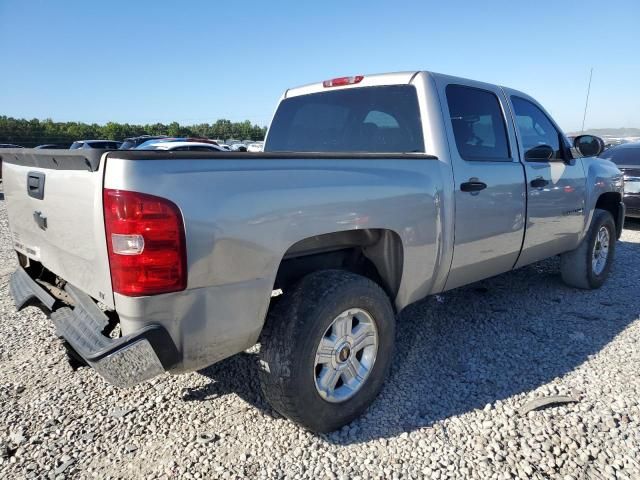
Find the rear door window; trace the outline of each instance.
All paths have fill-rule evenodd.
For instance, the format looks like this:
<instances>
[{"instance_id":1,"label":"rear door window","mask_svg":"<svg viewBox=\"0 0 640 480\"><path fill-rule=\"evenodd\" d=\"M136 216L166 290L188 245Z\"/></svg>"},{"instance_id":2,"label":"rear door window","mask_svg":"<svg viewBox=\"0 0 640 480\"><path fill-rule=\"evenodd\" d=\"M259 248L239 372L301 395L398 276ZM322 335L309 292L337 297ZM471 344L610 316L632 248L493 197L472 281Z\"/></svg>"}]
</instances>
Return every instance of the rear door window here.
<instances>
[{"instance_id":1,"label":"rear door window","mask_svg":"<svg viewBox=\"0 0 640 480\"><path fill-rule=\"evenodd\" d=\"M458 152L463 159L474 161L510 161L509 147L505 122L498 98L495 94L489 91L460 85L451 84L446 87L446 96L449 109L451 123Z\"/></svg>"},{"instance_id":2,"label":"rear door window","mask_svg":"<svg viewBox=\"0 0 640 480\"><path fill-rule=\"evenodd\" d=\"M425 152L416 88L410 85L387 86L354 88L303 95L286 99L280 103L269 131L264 151L398 153Z\"/></svg>"}]
</instances>

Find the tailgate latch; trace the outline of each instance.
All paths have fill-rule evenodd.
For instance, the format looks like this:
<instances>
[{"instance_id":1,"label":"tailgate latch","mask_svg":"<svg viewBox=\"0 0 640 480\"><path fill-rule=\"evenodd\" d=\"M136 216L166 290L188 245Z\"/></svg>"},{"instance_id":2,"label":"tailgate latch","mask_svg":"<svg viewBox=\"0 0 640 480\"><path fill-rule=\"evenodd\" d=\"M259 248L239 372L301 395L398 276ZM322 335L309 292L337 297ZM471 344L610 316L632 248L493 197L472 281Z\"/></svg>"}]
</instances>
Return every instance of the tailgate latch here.
<instances>
[{"instance_id":1,"label":"tailgate latch","mask_svg":"<svg viewBox=\"0 0 640 480\"><path fill-rule=\"evenodd\" d=\"M34 211L33 216L33 217L35 221L38 225L40 229L45 230L47 229L47 219L45 216L44 217L40 211Z\"/></svg>"}]
</instances>

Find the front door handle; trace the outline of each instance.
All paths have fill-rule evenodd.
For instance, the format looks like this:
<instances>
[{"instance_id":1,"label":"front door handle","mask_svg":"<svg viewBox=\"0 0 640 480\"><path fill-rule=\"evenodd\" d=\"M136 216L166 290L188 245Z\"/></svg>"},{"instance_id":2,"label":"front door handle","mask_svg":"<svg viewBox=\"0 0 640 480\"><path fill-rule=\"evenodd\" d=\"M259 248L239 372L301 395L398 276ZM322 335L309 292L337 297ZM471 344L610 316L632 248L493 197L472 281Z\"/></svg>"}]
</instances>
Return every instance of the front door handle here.
<instances>
[{"instance_id":1,"label":"front door handle","mask_svg":"<svg viewBox=\"0 0 640 480\"><path fill-rule=\"evenodd\" d=\"M486 188L487 188L487 184L483 182L475 180L476 181L471 181L465 182L460 185L460 190L464 192L478 192Z\"/></svg>"},{"instance_id":2,"label":"front door handle","mask_svg":"<svg viewBox=\"0 0 640 480\"><path fill-rule=\"evenodd\" d=\"M543 177L539 177L535 179L533 179L530 183L531 187L536 188L542 188L548 185L549 181L542 178Z\"/></svg>"}]
</instances>

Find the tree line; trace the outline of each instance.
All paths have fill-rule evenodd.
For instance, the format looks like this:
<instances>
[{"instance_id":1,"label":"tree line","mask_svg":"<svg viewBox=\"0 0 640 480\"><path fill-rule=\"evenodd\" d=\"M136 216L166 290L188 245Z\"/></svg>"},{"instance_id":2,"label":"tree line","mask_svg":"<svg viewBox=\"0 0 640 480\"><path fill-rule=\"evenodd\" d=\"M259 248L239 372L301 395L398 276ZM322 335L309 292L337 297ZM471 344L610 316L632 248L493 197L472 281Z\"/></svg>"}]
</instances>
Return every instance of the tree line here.
<instances>
[{"instance_id":1,"label":"tree line","mask_svg":"<svg viewBox=\"0 0 640 480\"><path fill-rule=\"evenodd\" d=\"M90 139L99 139L122 140L128 137L143 135L163 135L179 137L203 137L217 139L263 140L266 133L266 128L252 123L248 120L241 122L234 122L224 119L219 119L214 124L204 123L185 126L174 122L167 124L160 123L141 125L122 123L109 122L103 125L77 122L55 122L50 119L41 120L35 119L18 119L6 116L0 116L0 143L7 143L20 145L26 147L32 147L43 144L57 144L66 146L77 140Z\"/></svg>"}]
</instances>

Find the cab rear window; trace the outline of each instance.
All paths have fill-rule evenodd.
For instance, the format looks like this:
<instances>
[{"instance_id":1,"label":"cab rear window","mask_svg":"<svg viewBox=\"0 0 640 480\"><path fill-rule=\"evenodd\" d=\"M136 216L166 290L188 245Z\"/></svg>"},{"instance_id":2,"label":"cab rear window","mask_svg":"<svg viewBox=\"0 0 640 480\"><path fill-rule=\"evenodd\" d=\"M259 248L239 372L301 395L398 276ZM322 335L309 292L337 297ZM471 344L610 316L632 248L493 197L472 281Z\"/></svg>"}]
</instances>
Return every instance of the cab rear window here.
<instances>
[{"instance_id":1,"label":"cab rear window","mask_svg":"<svg viewBox=\"0 0 640 480\"><path fill-rule=\"evenodd\" d=\"M289 98L282 101L276 112L265 143L264 152L352 152L375 153L404 153L425 151L418 101L415 87L408 85L353 88L305 95Z\"/></svg>"}]
</instances>

